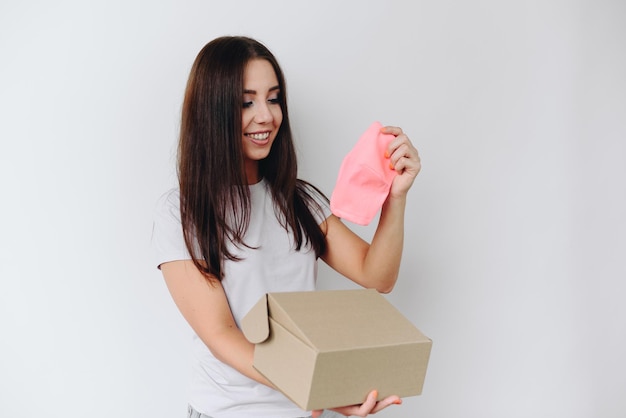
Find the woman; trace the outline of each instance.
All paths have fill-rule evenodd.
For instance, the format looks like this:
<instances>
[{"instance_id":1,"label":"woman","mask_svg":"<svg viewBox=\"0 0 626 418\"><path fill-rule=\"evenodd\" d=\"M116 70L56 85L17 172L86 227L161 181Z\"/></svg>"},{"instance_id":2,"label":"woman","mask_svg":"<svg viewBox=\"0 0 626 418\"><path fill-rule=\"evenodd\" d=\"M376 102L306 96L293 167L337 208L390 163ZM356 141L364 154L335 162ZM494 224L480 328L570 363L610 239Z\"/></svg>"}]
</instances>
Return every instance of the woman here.
<instances>
[{"instance_id":1,"label":"woman","mask_svg":"<svg viewBox=\"0 0 626 418\"><path fill-rule=\"evenodd\" d=\"M419 154L399 128L387 127L383 131L396 136L387 149L390 167L398 172L382 210L377 230L370 245L359 238L329 211L326 198L316 188L296 178L297 166L287 110L285 81L277 61L268 49L253 39L242 37L222 37L212 41L203 48L194 62L185 92L178 157L179 189L171 191L160 200L156 210L153 241L157 252L158 263L174 301L194 332L194 350L196 357L189 410L190 416L294 418L307 415L279 392L252 367L254 346L246 340L238 326L241 319L261 296L268 292L314 290L317 258L363 287L389 293L396 282L402 249L406 195L420 169ZM339 414L365 416L402 401L395 395L377 402L374 390L362 404L335 409ZM313 411L313 417L319 416L323 411Z\"/></svg>"}]
</instances>

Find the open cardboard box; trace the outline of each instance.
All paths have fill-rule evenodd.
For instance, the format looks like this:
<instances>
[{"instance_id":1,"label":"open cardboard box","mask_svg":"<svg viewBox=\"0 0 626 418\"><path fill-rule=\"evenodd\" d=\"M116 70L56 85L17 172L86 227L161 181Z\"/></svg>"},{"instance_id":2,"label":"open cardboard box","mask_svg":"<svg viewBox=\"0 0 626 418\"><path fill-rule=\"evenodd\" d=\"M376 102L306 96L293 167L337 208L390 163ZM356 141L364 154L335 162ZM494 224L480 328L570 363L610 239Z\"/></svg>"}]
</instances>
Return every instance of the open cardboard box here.
<instances>
[{"instance_id":1,"label":"open cardboard box","mask_svg":"<svg viewBox=\"0 0 626 418\"><path fill-rule=\"evenodd\" d=\"M247 339L255 344L254 367L297 405L304 410L322 409L362 403L373 388L378 390L380 399L390 395L405 397L421 394L432 344L431 340L423 334L380 294L375 289L271 293L263 297L242 320L242 329Z\"/></svg>"}]
</instances>

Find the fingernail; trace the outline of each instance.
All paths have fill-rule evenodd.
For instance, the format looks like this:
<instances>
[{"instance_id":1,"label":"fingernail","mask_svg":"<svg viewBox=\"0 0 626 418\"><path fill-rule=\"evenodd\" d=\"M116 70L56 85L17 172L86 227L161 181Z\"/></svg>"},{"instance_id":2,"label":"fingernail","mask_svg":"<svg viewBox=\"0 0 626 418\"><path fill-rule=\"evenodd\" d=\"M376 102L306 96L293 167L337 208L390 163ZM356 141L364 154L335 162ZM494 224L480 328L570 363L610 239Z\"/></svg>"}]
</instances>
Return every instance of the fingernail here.
<instances>
[{"instance_id":1,"label":"fingernail","mask_svg":"<svg viewBox=\"0 0 626 418\"><path fill-rule=\"evenodd\" d=\"M390 169L393 170L394 170L394 167L392 163L390 163L389 166Z\"/></svg>"},{"instance_id":2,"label":"fingernail","mask_svg":"<svg viewBox=\"0 0 626 418\"><path fill-rule=\"evenodd\" d=\"M385 151L384 157L387 158L389 158L390 157L388 151Z\"/></svg>"},{"instance_id":3,"label":"fingernail","mask_svg":"<svg viewBox=\"0 0 626 418\"><path fill-rule=\"evenodd\" d=\"M397 400L393 402L393 403L397 405L398 405L402 404L402 400L400 399Z\"/></svg>"}]
</instances>

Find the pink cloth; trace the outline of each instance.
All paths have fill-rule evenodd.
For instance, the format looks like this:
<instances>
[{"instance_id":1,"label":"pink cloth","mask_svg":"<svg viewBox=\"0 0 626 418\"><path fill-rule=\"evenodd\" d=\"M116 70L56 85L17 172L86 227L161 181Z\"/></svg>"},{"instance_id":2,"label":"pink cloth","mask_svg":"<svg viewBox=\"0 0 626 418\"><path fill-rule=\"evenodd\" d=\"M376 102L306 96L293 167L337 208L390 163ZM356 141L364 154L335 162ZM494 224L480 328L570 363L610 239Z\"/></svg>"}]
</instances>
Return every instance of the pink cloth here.
<instances>
[{"instance_id":1,"label":"pink cloth","mask_svg":"<svg viewBox=\"0 0 626 418\"><path fill-rule=\"evenodd\" d=\"M385 155L389 142L394 139L394 135L380 133L382 126L379 122L374 122L360 138L356 145L345 157L340 168L335 188L331 196L330 207L333 214L356 224L363 225L368 225L376 214L381 208L389 192L393 180L398 173L389 167L390 161Z\"/></svg>"}]
</instances>

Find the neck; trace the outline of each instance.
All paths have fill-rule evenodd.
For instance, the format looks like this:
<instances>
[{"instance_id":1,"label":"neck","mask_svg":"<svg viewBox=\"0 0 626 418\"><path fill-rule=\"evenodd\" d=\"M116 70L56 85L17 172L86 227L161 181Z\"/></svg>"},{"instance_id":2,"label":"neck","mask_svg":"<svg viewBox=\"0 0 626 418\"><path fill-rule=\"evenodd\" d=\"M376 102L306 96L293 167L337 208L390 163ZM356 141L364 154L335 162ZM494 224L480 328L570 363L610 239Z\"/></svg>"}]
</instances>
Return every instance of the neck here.
<instances>
[{"instance_id":1,"label":"neck","mask_svg":"<svg viewBox=\"0 0 626 418\"><path fill-rule=\"evenodd\" d=\"M258 161L248 160L245 165L246 179L248 184L250 185L258 183L261 179L261 176L259 174Z\"/></svg>"}]
</instances>

